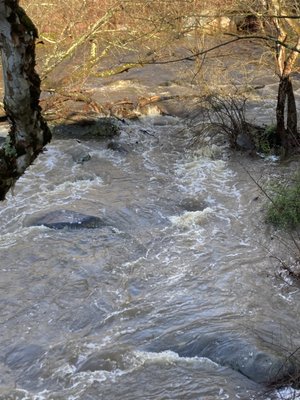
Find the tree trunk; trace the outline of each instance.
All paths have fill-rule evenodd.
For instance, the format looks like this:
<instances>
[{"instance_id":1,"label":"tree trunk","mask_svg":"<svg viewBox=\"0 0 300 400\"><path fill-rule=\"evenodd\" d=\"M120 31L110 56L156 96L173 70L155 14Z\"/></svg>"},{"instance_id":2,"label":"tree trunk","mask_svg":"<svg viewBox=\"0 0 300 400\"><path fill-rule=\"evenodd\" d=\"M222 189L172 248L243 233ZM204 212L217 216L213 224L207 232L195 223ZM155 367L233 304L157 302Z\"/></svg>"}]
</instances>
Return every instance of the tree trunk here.
<instances>
[{"instance_id":1,"label":"tree trunk","mask_svg":"<svg viewBox=\"0 0 300 400\"><path fill-rule=\"evenodd\" d=\"M292 82L290 79L289 82L287 96L287 134L289 142L289 147L299 147L300 142L299 139L299 134L297 130L297 109L293 88Z\"/></svg>"},{"instance_id":2,"label":"tree trunk","mask_svg":"<svg viewBox=\"0 0 300 400\"><path fill-rule=\"evenodd\" d=\"M277 133L278 141L285 151L287 151L291 148L299 145L299 135L297 131L297 111L294 93L293 90L293 86L289 76L283 76L285 77L280 77L280 81L278 91L277 106L276 110L277 126Z\"/></svg>"},{"instance_id":3,"label":"tree trunk","mask_svg":"<svg viewBox=\"0 0 300 400\"><path fill-rule=\"evenodd\" d=\"M288 147L286 131L285 116L286 104L289 78L287 77L283 77L285 78L280 77L280 81L278 90L277 105L276 109L277 131L277 136L279 144L285 149Z\"/></svg>"},{"instance_id":4,"label":"tree trunk","mask_svg":"<svg viewBox=\"0 0 300 400\"><path fill-rule=\"evenodd\" d=\"M299 136L297 130L297 112L292 83L290 77L299 54L300 48L300 26L297 20L287 17L293 13L293 8L289 8L288 3L280 0L270 0L267 4L272 15L272 21L276 29L278 42L276 45L276 61L278 73L280 80L278 92L277 106L276 110L278 142L286 153L294 146L299 146ZM286 43L288 36L297 37L297 42L293 49L287 51Z\"/></svg>"},{"instance_id":5,"label":"tree trunk","mask_svg":"<svg viewBox=\"0 0 300 400\"><path fill-rule=\"evenodd\" d=\"M50 141L51 133L41 114L41 108L39 104L40 90L40 80L35 70L35 41L37 37L37 30L22 8L18 4L19 0L0 0L0 39L4 84L5 90L4 105L7 116L11 126L9 134L4 145L0 151L0 200L4 199L6 194L10 188L42 150L44 145Z\"/></svg>"}]
</instances>

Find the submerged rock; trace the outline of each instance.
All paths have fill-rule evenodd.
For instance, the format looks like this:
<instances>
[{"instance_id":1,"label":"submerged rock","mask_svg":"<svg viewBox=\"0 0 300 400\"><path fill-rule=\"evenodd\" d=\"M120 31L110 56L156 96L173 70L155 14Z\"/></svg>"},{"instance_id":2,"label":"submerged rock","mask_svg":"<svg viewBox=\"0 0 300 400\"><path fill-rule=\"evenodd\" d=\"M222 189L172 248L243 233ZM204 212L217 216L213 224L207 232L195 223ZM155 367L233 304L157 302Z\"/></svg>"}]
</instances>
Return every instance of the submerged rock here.
<instances>
[{"instance_id":1,"label":"submerged rock","mask_svg":"<svg viewBox=\"0 0 300 400\"><path fill-rule=\"evenodd\" d=\"M184 198L180 203L180 207L186 211L192 212L195 211L202 211L206 208L209 207L208 203L202 199L197 197L186 197L188 198Z\"/></svg>"},{"instance_id":2,"label":"submerged rock","mask_svg":"<svg viewBox=\"0 0 300 400\"><path fill-rule=\"evenodd\" d=\"M182 343L168 347L164 346L159 346L159 351L171 350L175 352L181 357L205 357L221 365L230 367L234 370L239 372L256 383L265 384L274 384L284 382L289 382L299 369L294 360L268 349L262 349L247 341L237 337L206 337L200 338L198 337L190 340L186 343ZM154 350L157 351L156 345Z\"/></svg>"},{"instance_id":3,"label":"submerged rock","mask_svg":"<svg viewBox=\"0 0 300 400\"><path fill-rule=\"evenodd\" d=\"M115 141L111 141L107 144L107 148L114 151L118 152L122 154L126 154L129 153L129 146L127 146L123 144L121 144Z\"/></svg>"},{"instance_id":4,"label":"submerged rock","mask_svg":"<svg viewBox=\"0 0 300 400\"><path fill-rule=\"evenodd\" d=\"M239 372L250 379L258 383L267 384L275 383L291 377L295 371L295 367L283 357L267 350L260 349L257 347L242 340L234 339L225 339L219 339L207 344L201 352L201 355L209 358L222 365L226 365Z\"/></svg>"},{"instance_id":5,"label":"submerged rock","mask_svg":"<svg viewBox=\"0 0 300 400\"><path fill-rule=\"evenodd\" d=\"M82 164L90 160L91 159L91 155L88 152L84 151L80 150L82 151L74 151L72 155L72 158L74 162L78 164Z\"/></svg>"},{"instance_id":6,"label":"submerged rock","mask_svg":"<svg viewBox=\"0 0 300 400\"><path fill-rule=\"evenodd\" d=\"M83 214L74 211L68 210L58 210L56 211L52 211L44 215L36 217L31 220L28 225L31 226L40 226L42 225L54 229L65 229L63 228L72 229L92 229L101 228L107 225L101 218L95 216Z\"/></svg>"},{"instance_id":7,"label":"submerged rock","mask_svg":"<svg viewBox=\"0 0 300 400\"><path fill-rule=\"evenodd\" d=\"M123 360L123 354L118 352L111 351L105 351L101 352L98 352L89 356L86 360L80 363L77 367L76 372L85 372L89 371L91 372L103 370L106 371L113 371L117 369L124 369L125 367Z\"/></svg>"}]
</instances>

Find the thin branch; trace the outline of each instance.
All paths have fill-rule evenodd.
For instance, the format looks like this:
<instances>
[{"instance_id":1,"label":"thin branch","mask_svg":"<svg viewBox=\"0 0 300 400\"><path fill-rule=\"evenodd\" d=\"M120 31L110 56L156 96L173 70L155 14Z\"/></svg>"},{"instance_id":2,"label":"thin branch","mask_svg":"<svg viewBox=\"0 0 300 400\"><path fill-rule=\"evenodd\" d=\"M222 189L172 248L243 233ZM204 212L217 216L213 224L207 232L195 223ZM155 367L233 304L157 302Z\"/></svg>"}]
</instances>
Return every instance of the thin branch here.
<instances>
[{"instance_id":1,"label":"thin branch","mask_svg":"<svg viewBox=\"0 0 300 400\"><path fill-rule=\"evenodd\" d=\"M226 35L235 37L234 39L224 42L212 47L193 54L193 55L168 60L160 61L152 60L154 61L147 61L143 62L143 65L152 64L162 65L184 61L192 61L199 56L204 55L215 50L241 40L248 40L255 39L274 42L275 44L280 45L294 52L300 53L300 49L298 45L292 46L271 36L257 35L253 35L241 36L236 34L230 33L223 33Z\"/></svg>"},{"instance_id":2,"label":"thin branch","mask_svg":"<svg viewBox=\"0 0 300 400\"><path fill-rule=\"evenodd\" d=\"M200 56L208 53L217 49L225 46L231 43L235 42L239 40L239 38L234 38L234 39L227 41L217 45L210 48L196 53L190 56L183 57L175 59L162 61L154 61L146 62L143 64L166 64L184 61L192 61L196 58Z\"/></svg>"},{"instance_id":3,"label":"thin branch","mask_svg":"<svg viewBox=\"0 0 300 400\"><path fill-rule=\"evenodd\" d=\"M232 36L236 38L241 40L245 40L256 39L261 40L274 42L275 44L280 45L288 49L289 50L294 51L300 53L300 48L298 47L298 43L296 46L292 46L288 44L283 41L279 40L276 38L271 36L259 35L251 35L243 36L232 33L224 33L224 35Z\"/></svg>"},{"instance_id":4,"label":"thin branch","mask_svg":"<svg viewBox=\"0 0 300 400\"><path fill-rule=\"evenodd\" d=\"M103 17L102 17L92 25L84 35L83 35L75 42L64 52L59 56L57 60L44 71L43 72L43 78L53 70L64 60L73 54L77 48L78 48L84 43L91 37L95 35L95 34L99 28L100 27L104 25L111 19L115 12L119 11L119 7L115 7L108 10Z\"/></svg>"},{"instance_id":5,"label":"thin branch","mask_svg":"<svg viewBox=\"0 0 300 400\"><path fill-rule=\"evenodd\" d=\"M200 18L210 18L215 19L226 16L231 17L244 17L251 16L255 13L258 17L264 18L268 18L295 19L300 19L300 15L276 15L265 13L256 13L253 11L254 12L236 13L233 14L229 12L227 13L225 12L217 14L201 14L193 13L193 17ZM143 20L152 21L150 20L152 19L139 17L139 19ZM173 18L175 19L179 19L182 17L176 17L178 18ZM188 13L185 17L189 17Z\"/></svg>"}]
</instances>

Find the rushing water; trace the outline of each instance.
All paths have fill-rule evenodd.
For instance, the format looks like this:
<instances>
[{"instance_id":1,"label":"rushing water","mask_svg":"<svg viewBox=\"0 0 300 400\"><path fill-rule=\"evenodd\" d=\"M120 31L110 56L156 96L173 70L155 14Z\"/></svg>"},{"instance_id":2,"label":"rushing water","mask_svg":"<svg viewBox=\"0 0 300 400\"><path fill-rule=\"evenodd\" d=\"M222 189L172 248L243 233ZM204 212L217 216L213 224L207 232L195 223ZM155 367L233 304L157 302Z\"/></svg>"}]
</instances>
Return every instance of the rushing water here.
<instances>
[{"instance_id":1,"label":"rushing water","mask_svg":"<svg viewBox=\"0 0 300 400\"><path fill-rule=\"evenodd\" d=\"M1 262L0 399L60 400L211 399L264 399L279 398L280 394L265 391L265 386L247 378L224 360L220 363L197 350L198 343L206 342L245 355L242 348L250 349L283 352L299 345L299 291L276 278L274 264L268 254L271 238L263 224L262 197L243 165L257 177L266 168L276 169L276 165L260 160L235 160L227 157L225 152L217 157L208 157L205 149L191 143L191 134L179 119L170 117L152 116L135 123L124 124L119 140L124 151L108 150L106 142L86 141L80 143L73 139L55 140L18 182L14 191L1 206ZM31 225L32 218L54 210L71 210L104 218L107 223L102 229L57 230ZM90 154L91 159L82 163L75 162L77 153Z\"/></svg>"}]
</instances>

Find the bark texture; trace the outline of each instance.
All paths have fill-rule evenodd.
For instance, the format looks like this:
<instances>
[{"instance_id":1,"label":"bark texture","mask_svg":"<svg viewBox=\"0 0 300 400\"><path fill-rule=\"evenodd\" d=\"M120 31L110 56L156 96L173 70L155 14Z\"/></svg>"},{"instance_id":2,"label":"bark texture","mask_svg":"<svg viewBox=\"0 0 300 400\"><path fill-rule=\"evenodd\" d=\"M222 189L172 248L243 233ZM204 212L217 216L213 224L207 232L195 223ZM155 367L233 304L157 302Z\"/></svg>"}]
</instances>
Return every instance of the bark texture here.
<instances>
[{"instance_id":1,"label":"bark texture","mask_svg":"<svg viewBox=\"0 0 300 400\"><path fill-rule=\"evenodd\" d=\"M272 19L277 32L278 42L276 46L276 54L277 72L280 80L278 92L276 112L277 126L277 135L282 148L287 152L294 147L299 147L300 143L300 135L297 129L297 110L291 77L295 64L299 55L300 45L300 27L299 22L287 17L281 18L281 14L288 15L292 14L292 11L283 7L287 5L278 0L269 0L269 6L274 16ZM287 48L279 43L284 43L289 36L296 38L295 50L291 50L287 54Z\"/></svg>"},{"instance_id":2,"label":"bark texture","mask_svg":"<svg viewBox=\"0 0 300 400\"><path fill-rule=\"evenodd\" d=\"M277 126L277 130L280 140L280 142L284 149L289 149L295 147L299 147L299 134L297 130L297 111L295 98L293 88L292 82L289 75L286 77L281 77L278 91L277 106L276 110Z\"/></svg>"},{"instance_id":3,"label":"bark texture","mask_svg":"<svg viewBox=\"0 0 300 400\"><path fill-rule=\"evenodd\" d=\"M294 94L293 87L289 72L288 74L284 74L280 76L280 81L278 89L277 105L276 109L277 129L277 133L279 140L281 146L287 151L293 148L299 148L300 142L300 135L297 128L297 111L296 102Z\"/></svg>"},{"instance_id":4,"label":"bark texture","mask_svg":"<svg viewBox=\"0 0 300 400\"><path fill-rule=\"evenodd\" d=\"M38 35L37 30L32 22L20 6L18 0L0 0L0 41L5 92L4 105L7 116L11 126L9 134L4 145L0 151L0 200L4 200L6 194L14 183L24 172L42 150L45 144L51 140L51 133L41 114L41 108L39 104L40 90L40 79L35 70L35 41Z\"/></svg>"}]
</instances>

